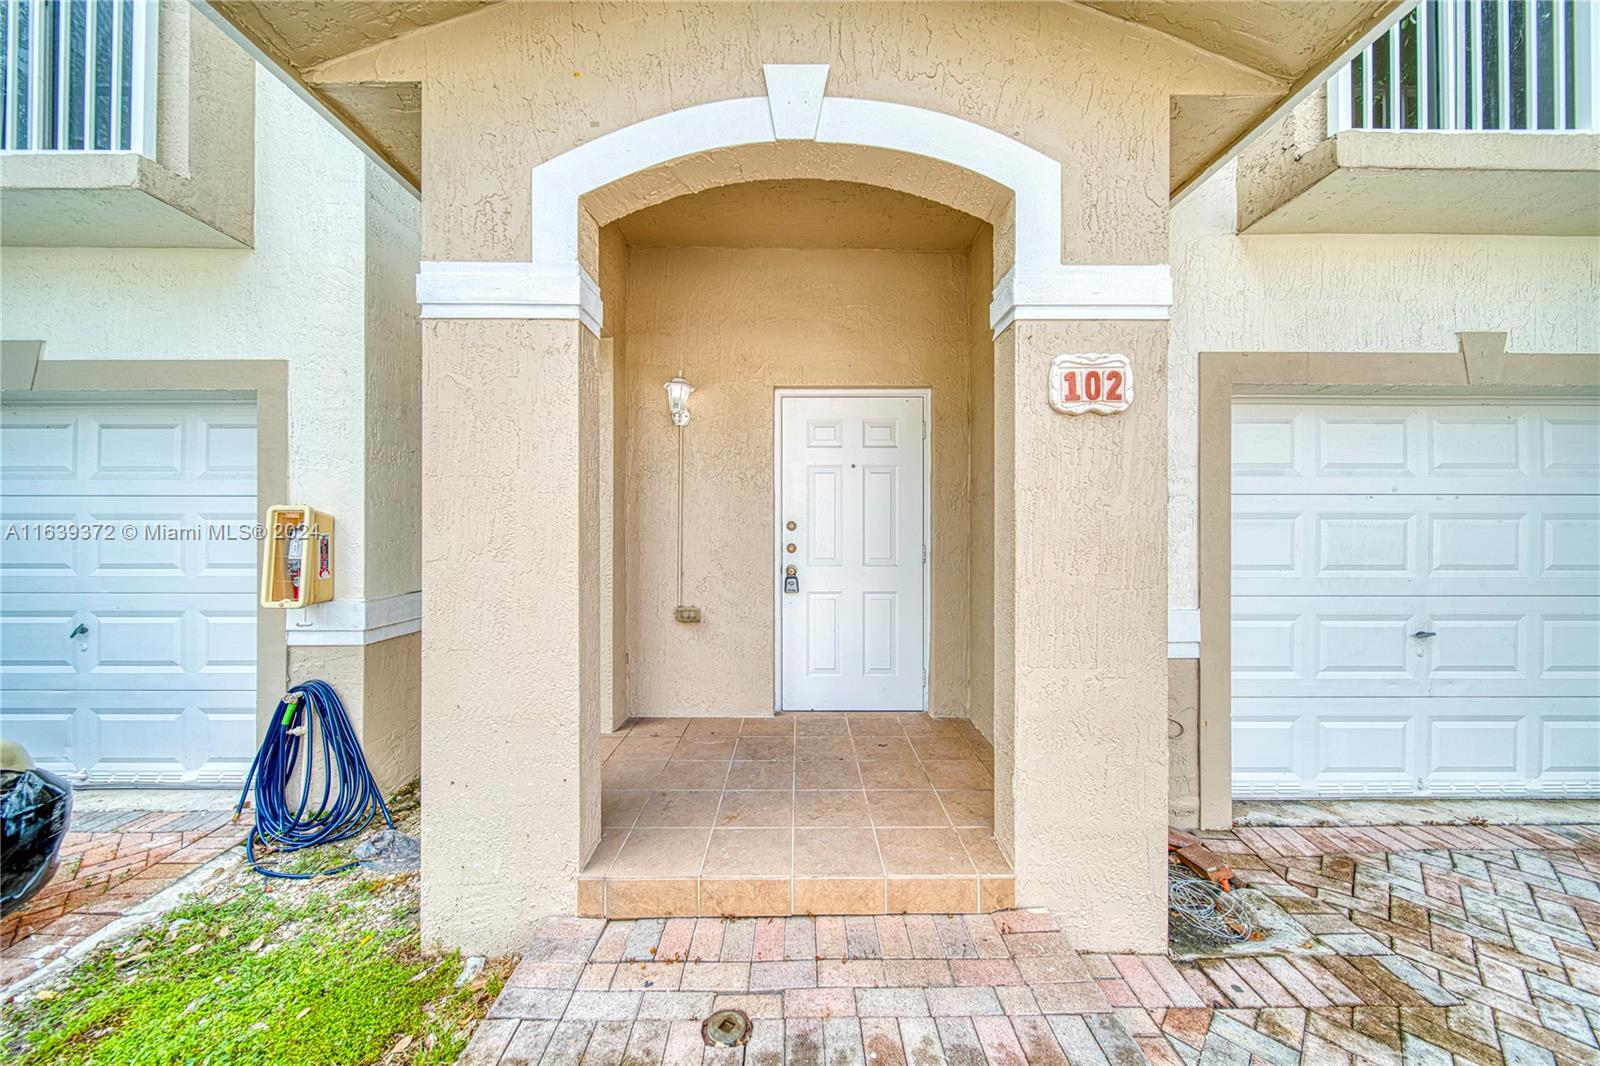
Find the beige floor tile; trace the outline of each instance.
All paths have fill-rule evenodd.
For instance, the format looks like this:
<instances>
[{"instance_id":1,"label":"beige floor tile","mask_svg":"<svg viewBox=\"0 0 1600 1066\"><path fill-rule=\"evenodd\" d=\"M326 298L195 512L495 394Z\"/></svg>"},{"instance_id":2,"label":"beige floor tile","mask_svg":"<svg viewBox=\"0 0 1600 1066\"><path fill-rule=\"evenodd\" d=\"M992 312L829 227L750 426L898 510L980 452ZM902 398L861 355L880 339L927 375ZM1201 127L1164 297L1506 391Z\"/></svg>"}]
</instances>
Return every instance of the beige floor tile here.
<instances>
[{"instance_id":1,"label":"beige floor tile","mask_svg":"<svg viewBox=\"0 0 1600 1066\"><path fill-rule=\"evenodd\" d=\"M914 735L908 738L919 759L926 761L931 760L953 760L975 758L969 744L958 736Z\"/></svg>"},{"instance_id":2,"label":"beige floor tile","mask_svg":"<svg viewBox=\"0 0 1600 1066\"><path fill-rule=\"evenodd\" d=\"M687 736L679 740L672 757L679 759L718 760L727 760L732 758L737 740L737 736L703 738Z\"/></svg>"},{"instance_id":3,"label":"beige floor tile","mask_svg":"<svg viewBox=\"0 0 1600 1066\"><path fill-rule=\"evenodd\" d=\"M618 919L694 916L697 912L698 884L694 878L680 879L609 880L606 885L606 913L609 918Z\"/></svg>"},{"instance_id":4,"label":"beige floor tile","mask_svg":"<svg viewBox=\"0 0 1600 1066\"><path fill-rule=\"evenodd\" d=\"M859 763L859 769L864 786L868 788L888 789L925 788L930 787L929 779L921 764L914 760L884 759L880 760L865 760Z\"/></svg>"},{"instance_id":5,"label":"beige floor tile","mask_svg":"<svg viewBox=\"0 0 1600 1066\"><path fill-rule=\"evenodd\" d=\"M677 735L654 735L639 733L633 733L624 738L611 757L620 760L651 759L668 759L681 740Z\"/></svg>"},{"instance_id":6,"label":"beige floor tile","mask_svg":"<svg viewBox=\"0 0 1600 1066\"><path fill-rule=\"evenodd\" d=\"M655 777L655 787L660 788L703 789L724 787L730 763L719 760L671 759Z\"/></svg>"},{"instance_id":7,"label":"beige floor tile","mask_svg":"<svg viewBox=\"0 0 1600 1066\"><path fill-rule=\"evenodd\" d=\"M666 765L666 759L620 761L614 758L602 764L602 789L647 789L653 787L656 778Z\"/></svg>"},{"instance_id":8,"label":"beige floor tile","mask_svg":"<svg viewBox=\"0 0 1600 1066\"><path fill-rule=\"evenodd\" d=\"M609 876L620 878L671 878L694 877L699 874L711 830L707 828L637 828L631 831L612 865Z\"/></svg>"},{"instance_id":9,"label":"beige floor tile","mask_svg":"<svg viewBox=\"0 0 1600 1066\"><path fill-rule=\"evenodd\" d=\"M768 761L761 762L737 761L732 763L726 781L726 788L739 790L760 789L789 789L793 787L794 771L792 763Z\"/></svg>"},{"instance_id":10,"label":"beige floor tile","mask_svg":"<svg viewBox=\"0 0 1600 1066\"><path fill-rule=\"evenodd\" d=\"M884 909L884 882L880 877L840 879L832 878L796 879L793 883L793 907L796 914L825 915L877 914Z\"/></svg>"},{"instance_id":11,"label":"beige floor tile","mask_svg":"<svg viewBox=\"0 0 1600 1066\"><path fill-rule=\"evenodd\" d=\"M609 789L602 787L602 828L606 830L617 828L628 828L633 825L641 809L652 794L650 791Z\"/></svg>"},{"instance_id":12,"label":"beige floor tile","mask_svg":"<svg viewBox=\"0 0 1600 1066\"><path fill-rule=\"evenodd\" d=\"M1013 871L995 840L991 830L966 828L957 830L971 860L980 874L1008 874Z\"/></svg>"},{"instance_id":13,"label":"beige floor tile","mask_svg":"<svg viewBox=\"0 0 1600 1066\"><path fill-rule=\"evenodd\" d=\"M792 759L795 753L794 741L789 737L756 735L752 736L740 735L733 756L734 760L777 761L784 761Z\"/></svg>"},{"instance_id":14,"label":"beige floor tile","mask_svg":"<svg viewBox=\"0 0 1600 1066\"><path fill-rule=\"evenodd\" d=\"M794 872L796 877L880 877L883 871L873 831L869 829L851 829L797 828L794 832Z\"/></svg>"},{"instance_id":15,"label":"beige floor tile","mask_svg":"<svg viewBox=\"0 0 1600 1066\"><path fill-rule=\"evenodd\" d=\"M886 872L891 876L912 875L975 874L975 870L957 833L952 829L901 829L879 828L877 834Z\"/></svg>"},{"instance_id":16,"label":"beige floor tile","mask_svg":"<svg viewBox=\"0 0 1600 1066\"><path fill-rule=\"evenodd\" d=\"M795 729L793 716L780 716L771 718L740 718L742 736L793 736Z\"/></svg>"},{"instance_id":17,"label":"beige floor tile","mask_svg":"<svg viewBox=\"0 0 1600 1066\"><path fill-rule=\"evenodd\" d=\"M789 827L793 820L792 792L781 790L731 790L722 794L722 799L715 823L721 827Z\"/></svg>"},{"instance_id":18,"label":"beige floor tile","mask_svg":"<svg viewBox=\"0 0 1600 1066\"><path fill-rule=\"evenodd\" d=\"M808 759L829 758L844 758L853 759L857 757L856 749L848 734L815 736L801 735L796 737L795 746L795 753L798 758Z\"/></svg>"},{"instance_id":19,"label":"beige floor tile","mask_svg":"<svg viewBox=\"0 0 1600 1066\"><path fill-rule=\"evenodd\" d=\"M635 826L642 828L690 827L709 827L713 825L722 793L718 791L663 790L651 793L639 814Z\"/></svg>"},{"instance_id":20,"label":"beige floor tile","mask_svg":"<svg viewBox=\"0 0 1600 1066\"><path fill-rule=\"evenodd\" d=\"M802 790L794 792L794 825L800 828L864 827L870 825L870 817L863 792L859 790L835 790L827 791Z\"/></svg>"},{"instance_id":21,"label":"beige floor tile","mask_svg":"<svg viewBox=\"0 0 1600 1066\"><path fill-rule=\"evenodd\" d=\"M797 759L795 763L795 788L800 789L831 789L860 788L863 782L855 759L829 758L804 759Z\"/></svg>"},{"instance_id":22,"label":"beige floor tile","mask_svg":"<svg viewBox=\"0 0 1600 1066\"><path fill-rule=\"evenodd\" d=\"M886 909L891 913L923 914L930 913L967 913L977 910L979 892L977 879L972 877L923 878L888 879L886 883Z\"/></svg>"},{"instance_id":23,"label":"beige floor tile","mask_svg":"<svg viewBox=\"0 0 1600 1066\"><path fill-rule=\"evenodd\" d=\"M873 824L880 827L945 827L950 824L937 795L931 789L917 790L867 790L867 800Z\"/></svg>"},{"instance_id":24,"label":"beige floor tile","mask_svg":"<svg viewBox=\"0 0 1600 1066\"><path fill-rule=\"evenodd\" d=\"M843 715L812 713L794 714L796 736L838 736L849 737L848 719Z\"/></svg>"},{"instance_id":25,"label":"beige floor tile","mask_svg":"<svg viewBox=\"0 0 1600 1066\"><path fill-rule=\"evenodd\" d=\"M911 762L915 761L915 753L907 738L903 736L871 734L855 736L854 745L856 757L864 761L883 760L893 760Z\"/></svg>"},{"instance_id":26,"label":"beige floor tile","mask_svg":"<svg viewBox=\"0 0 1600 1066\"><path fill-rule=\"evenodd\" d=\"M735 718L695 718L690 720L690 724L683 734L686 739L709 739L738 737L742 720Z\"/></svg>"},{"instance_id":27,"label":"beige floor tile","mask_svg":"<svg viewBox=\"0 0 1600 1066\"><path fill-rule=\"evenodd\" d=\"M899 719L891 714L865 712L848 715L850 731L854 736L875 735L886 735L903 736L905 731Z\"/></svg>"},{"instance_id":28,"label":"beige floor tile","mask_svg":"<svg viewBox=\"0 0 1600 1066\"><path fill-rule=\"evenodd\" d=\"M700 915L708 917L745 917L787 915L791 913L792 884L788 877L773 879L705 879L699 883L699 903Z\"/></svg>"},{"instance_id":29,"label":"beige floor tile","mask_svg":"<svg viewBox=\"0 0 1600 1066\"><path fill-rule=\"evenodd\" d=\"M972 790L948 790L938 793L952 824L958 826L993 827L993 789Z\"/></svg>"},{"instance_id":30,"label":"beige floor tile","mask_svg":"<svg viewBox=\"0 0 1600 1066\"><path fill-rule=\"evenodd\" d=\"M712 831L702 873L706 877L789 877L792 868L791 830L768 828L719 828Z\"/></svg>"},{"instance_id":31,"label":"beige floor tile","mask_svg":"<svg viewBox=\"0 0 1600 1066\"><path fill-rule=\"evenodd\" d=\"M686 732L690 725L699 719L685 718L642 718L631 721L626 732L631 736L680 736Z\"/></svg>"},{"instance_id":32,"label":"beige floor tile","mask_svg":"<svg viewBox=\"0 0 1600 1066\"><path fill-rule=\"evenodd\" d=\"M581 873L587 876L603 876L608 873L628 834L624 831L603 832L600 842Z\"/></svg>"},{"instance_id":33,"label":"beige floor tile","mask_svg":"<svg viewBox=\"0 0 1600 1066\"><path fill-rule=\"evenodd\" d=\"M992 777L988 769L975 758L954 760L923 760L922 767L936 789L980 789L993 787Z\"/></svg>"}]
</instances>

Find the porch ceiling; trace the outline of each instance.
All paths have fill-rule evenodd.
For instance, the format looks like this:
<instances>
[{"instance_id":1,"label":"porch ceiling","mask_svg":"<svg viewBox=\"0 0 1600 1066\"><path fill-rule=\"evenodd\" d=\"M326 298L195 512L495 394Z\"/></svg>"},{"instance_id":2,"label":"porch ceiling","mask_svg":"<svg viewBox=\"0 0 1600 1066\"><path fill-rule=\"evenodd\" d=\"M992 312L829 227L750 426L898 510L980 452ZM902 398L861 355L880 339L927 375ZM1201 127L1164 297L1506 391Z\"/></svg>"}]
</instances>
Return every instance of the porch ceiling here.
<instances>
[{"instance_id":1,"label":"porch ceiling","mask_svg":"<svg viewBox=\"0 0 1600 1066\"><path fill-rule=\"evenodd\" d=\"M1063 0L1181 41L1282 86L1278 91L1184 96L1172 114L1170 187L1175 193L1199 178L1301 90L1326 76L1341 57L1407 0ZM421 185L421 107L417 82L365 78L349 82L328 79L327 68L345 66L338 61L507 0L199 0L198 6L226 24L345 123L353 134L415 185Z\"/></svg>"}]
</instances>

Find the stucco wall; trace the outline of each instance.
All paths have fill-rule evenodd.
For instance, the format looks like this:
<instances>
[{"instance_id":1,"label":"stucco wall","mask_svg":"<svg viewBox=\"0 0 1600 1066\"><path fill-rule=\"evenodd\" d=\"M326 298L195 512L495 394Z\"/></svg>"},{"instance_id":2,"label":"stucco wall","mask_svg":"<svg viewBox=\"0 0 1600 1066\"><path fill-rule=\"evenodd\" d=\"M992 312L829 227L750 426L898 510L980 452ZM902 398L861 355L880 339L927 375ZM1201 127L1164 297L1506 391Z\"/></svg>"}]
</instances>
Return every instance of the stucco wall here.
<instances>
[{"instance_id":1,"label":"stucco wall","mask_svg":"<svg viewBox=\"0 0 1600 1066\"><path fill-rule=\"evenodd\" d=\"M0 292L0 327L6 339L43 341L43 362L119 360L281 360L288 366L287 489L266 503L306 502L335 517L335 591L339 600L375 599L419 590L420 347L413 290L421 213L416 198L368 162L345 138L259 67L254 75L255 154L253 249L5 247ZM292 681L328 674L355 717L376 724L374 757L386 784L399 784L416 772L418 704L414 670L403 666L417 655L401 638L366 647L301 648L288 656ZM259 664L263 686L281 687L284 660ZM380 695L385 705L363 708L363 697Z\"/></svg>"},{"instance_id":2,"label":"stucco wall","mask_svg":"<svg viewBox=\"0 0 1600 1066\"><path fill-rule=\"evenodd\" d=\"M1198 489L1197 362L1200 352L1455 352L1460 331L1506 331L1508 351L1546 353L1592 352L1600 348L1600 246L1591 238L1447 236L1236 235L1236 174L1230 165L1172 209L1171 251L1175 290L1170 336L1169 469L1169 582L1171 607L1188 610L1198 606ZM1174 820L1193 822L1198 779L1195 731L1191 728L1172 742Z\"/></svg>"},{"instance_id":3,"label":"stucco wall","mask_svg":"<svg viewBox=\"0 0 1600 1066\"><path fill-rule=\"evenodd\" d=\"M1201 351L1454 352L1457 331L1506 331L1513 352L1586 352L1600 348L1600 248L1593 239L1540 237L1235 235L1235 173L1229 166L1172 209L1171 250L1175 289L1170 338L1172 376L1169 431L1171 456L1170 573L1172 607L1197 606L1195 358Z\"/></svg>"},{"instance_id":4,"label":"stucco wall","mask_svg":"<svg viewBox=\"0 0 1600 1066\"><path fill-rule=\"evenodd\" d=\"M632 248L627 288L627 617L628 693L632 714L768 714L773 709L773 389L786 386L915 386L933 389L933 490L931 702L935 714L966 714L969 499L968 330L967 262L963 253L846 249L642 248ZM695 387L685 442L685 600L704 611L701 624L682 624L671 617L676 601L676 431L668 418L662 384L680 370Z\"/></svg>"},{"instance_id":5,"label":"stucco wall","mask_svg":"<svg viewBox=\"0 0 1600 1066\"><path fill-rule=\"evenodd\" d=\"M419 205L415 197L369 162L364 162L365 196L364 328L366 445L365 509L366 565L364 594L372 600L420 590L420 417L421 339L415 295L415 276L419 250Z\"/></svg>"},{"instance_id":6,"label":"stucco wall","mask_svg":"<svg viewBox=\"0 0 1600 1066\"><path fill-rule=\"evenodd\" d=\"M1161 262L1165 245L1169 95L1238 81L1239 71L1174 39L1067 4L503 4L423 31L342 65L353 78L356 65L370 65L373 74L423 83L424 187L450 191L427 216L424 246L429 259L526 259L530 251L528 175L533 165L601 135L666 111L710 101L765 95L761 63L831 63L828 91L835 95L905 103L960 116L1005 132L1064 162L1063 214L1067 259L1079 262Z\"/></svg>"},{"instance_id":7,"label":"stucco wall","mask_svg":"<svg viewBox=\"0 0 1600 1066\"><path fill-rule=\"evenodd\" d=\"M995 346L989 322L987 298L992 272L993 244L988 226L978 232L968 253L968 313L969 409L971 417L969 563L968 691L967 716L992 744L994 740L995 652L995 477L994 372Z\"/></svg>"},{"instance_id":8,"label":"stucco wall","mask_svg":"<svg viewBox=\"0 0 1600 1066\"><path fill-rule=\"evenodd\" d=\"M289 492L299 501L326 509L336 518L336 593L341 598L367 597L366 477L367 285L374 278L387 315L397 307L415 314L414 298L397 293L402 278L414 276L419 205L409 195L368 188L393 181L371 167L359 151L269 74L256 70L257 136L263 147L256 155L257 208L254 249L116 249L6 247L0 302L0 327L7 339L44 340L42 359L284 359L290 364ZM378 242L383 262L369 266L366 235L369 195L390 213ZM417 344L374 338L373 357L399 363L417 359ZM386 453L394 459L417 446L415 434Z\"/></svg>"}]
</instances>

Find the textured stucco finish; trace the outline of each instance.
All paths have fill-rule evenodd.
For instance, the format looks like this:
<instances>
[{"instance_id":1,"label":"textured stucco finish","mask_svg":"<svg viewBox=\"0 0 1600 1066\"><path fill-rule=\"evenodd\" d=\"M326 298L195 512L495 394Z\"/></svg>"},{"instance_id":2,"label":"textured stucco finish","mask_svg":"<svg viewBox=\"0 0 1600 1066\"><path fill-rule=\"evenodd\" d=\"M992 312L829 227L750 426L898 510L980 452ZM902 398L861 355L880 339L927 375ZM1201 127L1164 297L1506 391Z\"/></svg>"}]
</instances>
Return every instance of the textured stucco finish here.
<instances>
[{"instance_id":1,"label":"textured stucco finish","mask_svg":"<svg viewBox=\"0 0 1600 1066\"><path fill-rule=\"evenodd\" d=\"M584 701L587 672L578 632L586 604L580 569L589 523L580 518L580 362L595 339L573 321L434 321L424 324L423 578L428 594L428 624L422 659L424 831L422 914L425 937L480 955L524 948L541 916L572 909L586 821L598 819L599 761L593 738L580 741L580 733L599 735L593 700Z\"/></svg>"},{"instance_id":2,"label":"textured stucco finish","mask_svg":"<svg viewBox=\"0 0 1600 1066\"><path fill-rule=\"evenodd\" d=\"M1017 863L1019 901L1074 913L1074 940L1085 948L1158 950L1163 942L1166 797L1166 323L1020 322L989 343L988 288L1011 263L1016 221L1005 191L943 165L893 152L808 142L748 145L694 154L593 191L581 201L578 256L608 301L602 339L570 321L430 322L424 333L424 571L430 618L424 650L429 848L423 862L425 935L476 953L517 947L539 914L572 907L575 873L593 840L598 738L609 632L612 721L620 698L633 713L770 713L772 697L772 388L780 386L932 386L934 491L932 708L937 713L966 713L973 648L984 645L997 755L997 832ZM1062 162L1065 260L1080 263L1163 263L1166 255L1168 96L1243 78L1185 43L1069 5L600 5L491 7L329 66L424 85L425 257L513 262L530 258L529 173L535 165L617 128L699 103L765 95L761 63L829 63L828 94L898 103L970 119ZM633 247L620 274L607 224L675 197L741 181L854 180L920 196L993 223L993 262L951 251ZM1061 351L1127 351L1135 361L1139 400L1126 416L1065 418L1045 403L1046 366ZM675 443L660 385L680 369L696 387L687 434L687 599L706 612L699 626L675 623ZM609 410L614 449L608 538L603 417ZM969 544L987 536L994 562L986 574L969 565ZM973 633L972 597L985 596L994 637ZM596 547L609 538L613 553L610 597ZM986 520L973 517L974 484L986 481ZM972 366L992 372L993 388L973 387ZM486 623L516 643L482 639ZM974 425L993 425L976 450Z\"/></svg>"},{"instance_id":3,"label":"textured stucco finish","mask_svg":"<svg viewBox=\"0 0 1600 1066\"><path fill-rule=\"evenodd\" d=\"M1072 942L1088 950L1163 951L1165 943L1165 825L1167 816L1166 503L1166 322L1027 322L1014 327L1009 436L1015 564L1008 576L1015 628L1010 649L1012 734L997 726L997 780L1001 745L1009 750L1013 850L1018 904L1056 909ZM1112 416L1062 416L1047 406L1045 388L1050 359L1059 352L1122 352L1132 360L1135 400L1126 412Z\"/></svg>"},{"instance_id":4,"label":"textured stucco finish","mask_svg":"<svg viewBox=\"0 0 1600 1066\"><path fill-rule=\"evenodd\" d=\"M995 441L995 347L989 320L987 297L993 271L992 235L986 228L978 233L967 254L967 348L971 441L970 446L969 595L967 716L992 744L995 738L995 552L996 548Z\"/></svg>"},{"instance_id":5,"label":"textured stucco finish","mask_svg":"<svg viewBox=\"0 0 1600 1066\"><path fill-rule=\"evenodd\" d=\"M162 0L158 23L156 159L130 152L32 152L0 154L0 190L7 208L0 216L0 241L7 245L74 247L238 247L252 244L255 200L254 165L255 63L214 25L183 0Z\"/></svg>"},{"instance_id":6,"label":"textured stucco finish","mask_svg":"<svg viewBox=\"0 0 1600 1066\"><path fill-rule=\"evenodd\" d=\"M333 686L350 716L368 764L381 789L389 793L413 780L420 770L420 736L417 707L420 678L421 634L411 634L363 646L297 646L289 648L289 675L293 680L323 679Z\"/></svg>"},{"instance_id":7,"label":"textured stucco finish","mask_svg":"<svg viewBox=\"0 0 1600 1066\"><path fill-rule=\"evenodd\" d=\"M414 296L420 209L416 201L264 70L255 69L253 121L243 123L244 140L262 146L254 154L254 248L229 250L6 247L0 318L6 336L43 340L40 380L64 364L104 363L134 368L123 381L107 380L101 388L252 387L256 376L242 367L232 381L214 369L231 361L277 361L287 366L287 408L258 406L258 434L287 434L286 482L260 474L261 505L304 501L335 515L335 593L341 599L383 598L420 589L417 524L420 350ZM404 670L337 686L352 714L361 720L363 692L385 692L381 730L410 739L376 739L397 783L416 774L418 688L396 685ZM282 611L263 615L257 701L269 708L281 696L286 674ZM193 385L180 374L158 380L136 368L151 362L196 361ZM352 646L327 652L384 672L394 665ZM318 676L293 667L291 681ZM226 384L198 384L206 376L221 376ZM358 678L342 665L340 677Z\"/></svg>"},{"instance_id":8,"label":"textured stucco finish","mask_svg":"<svg viewBox=\"0 0 1600 1066\"><path fill-rule=\"evenodd\" d=\"M610 5L504 4L417 32L321 71L328 81L415 80L423 84L423 184L430 203L423 240L427 259L528 259L530 252L528 176L533 166L596 136L673 109L711 101L765 96L762 62L830 63L829 94L909 104L963 117L1018 138L1064 164L1065 255L1073 262L1139 263L1163 260L1169 94L1260 86L1270 81L1169 37L1069 5L860 4L856 5Z\"/></svg>"},{"instance_id":9,"label":"textured stucco finish","mask_svg":"<svg viewBox=\"0 0 1600 1066\"><path fill-rule=\"evenodd\" d=\"M1169 817L1171 824L1186 828L1197 827L1199 820L1199 659L1172 659L1168 661Z\"/></svg>"},{"instance_id":10,"label":"textured stucco finish","mask_svg":"<svg viewBox=\"0 0 1600 1066\"><path fill-rule=\"evenodd\" d=\"M1454 352L1459 330L1507 331L1509 350L1525 352L1587 352L1600 348L1600 312L1593 295L1600 290L1600 247L1590 238L1475 236L1236 236L1235 231L1235 175L1225 169L1172 209L1172 260L1176 284L1171 333L1171 601L1175 609L1198 606L1196 539L1196 364L1200 352Z\"/></svg>"},{"instance_id":11,"label":"textured stucco finish","mask_svg":"<svg viewBox=\"0 0 1600 1066\"><path fill-rule=\"evenodd\" d=\"M629 708L634 715L770 714L773 709L773 390L783 386L932 388L931 711L938 715L965 716L967 703L969 424L967 389L967 266L963 253L841 249L643 248L631 249L627 315L627 636ZM676 601L676 432L667 415L662 383L679 371L695 386L685 438L685 600L703 610L703 622L686 626L671 617Z\"/></svg>"},{"instance_id":12,"label":"textured stucco finish","mask_svg":"<svg viewBox=\"0 0 1600 1066\"><path fill-rule=\"evenodd\" d=\"M1592 236L1600 232L1600 134L1503 132L1474 133L1371 130L1350 130L1328 137L1326 92L1311 96L1238 158L1238 230L1249 234L1402 233Z\"/></svg>"}]
</instances>

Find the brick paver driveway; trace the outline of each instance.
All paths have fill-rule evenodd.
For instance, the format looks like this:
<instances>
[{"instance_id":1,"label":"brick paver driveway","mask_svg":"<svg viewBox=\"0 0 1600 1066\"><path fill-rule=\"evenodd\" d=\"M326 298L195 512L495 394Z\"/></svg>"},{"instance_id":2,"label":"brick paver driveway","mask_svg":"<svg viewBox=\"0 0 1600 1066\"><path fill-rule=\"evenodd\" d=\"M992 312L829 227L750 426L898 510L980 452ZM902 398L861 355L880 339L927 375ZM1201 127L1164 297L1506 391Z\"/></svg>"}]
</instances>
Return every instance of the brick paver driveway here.
<instances>
[{"instance_id":1,"label":"brick paver driveway","mask_svg":"<svg viewBox=\"0 0 1600 1066\"><path fill-rule=\"evenodd\" d=\"M1347 829L1250 829L1203 835L1211 848L1228 854L1243 881L1269 893L1314 935L1296 954L1190 961L1076 953L1048 914L612 921L560 918L547 922L463 1057L463 1063L938 1063L1211 1064L1288 1066L1293 1063L1600 1064L1600 951L1600 826L1351 828ZM744 1049L707 1049L701 1039L700 1020L723 1006L743 1008L753 1020L753 1035Z\"/></svg>"},{"instance_id":2,"label":"brick paver driveway","mask_svg":"<svg viewBox=\"0 0 1600 1066\"><path fill-rule=\"evenodd\" d=\"M242 841L251 823L248 817L234 824L231 812L190 811L103 810L76 815L60 849L60 867L50 882L21 910L0 921L0 995L12 983L27 976L199 867Z\"/></svg>"}]
</instances>

